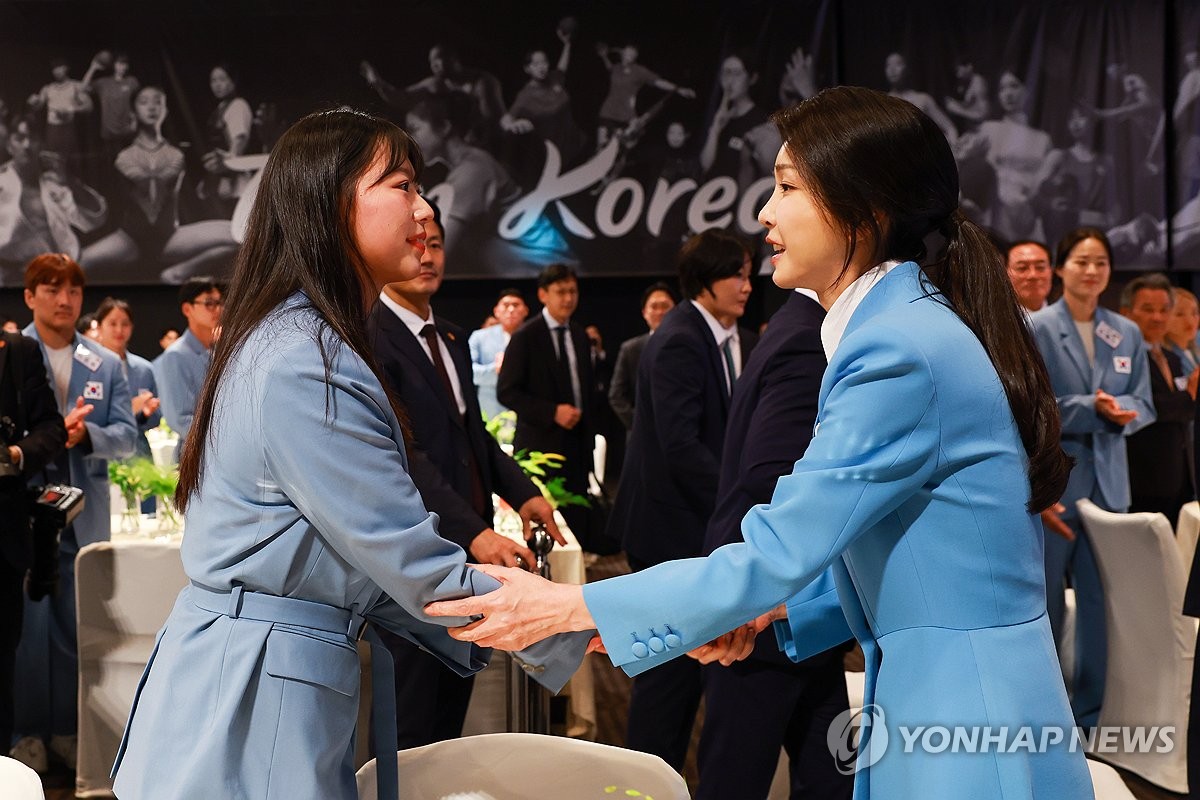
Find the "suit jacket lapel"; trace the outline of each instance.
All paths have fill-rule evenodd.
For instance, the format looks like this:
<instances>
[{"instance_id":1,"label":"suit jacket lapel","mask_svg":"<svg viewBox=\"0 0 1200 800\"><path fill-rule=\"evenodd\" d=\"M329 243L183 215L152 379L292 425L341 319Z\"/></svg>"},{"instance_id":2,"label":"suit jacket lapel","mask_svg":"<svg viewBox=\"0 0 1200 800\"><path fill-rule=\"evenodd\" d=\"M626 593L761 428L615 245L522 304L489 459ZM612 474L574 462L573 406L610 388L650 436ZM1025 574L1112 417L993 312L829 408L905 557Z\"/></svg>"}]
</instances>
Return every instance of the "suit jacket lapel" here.
<instances>
[{"instance_id":1,"label":"suit jacket lapel","mask_svg":"<svg viewBox=\"0 0 1200 800\"><path fill-rule=\"evenodd\" d=\"M445 343L451 357L452 366L456 373L466 409L466 413L480 416L477 399L473 386L473 374L470 353L463 341L463 336L451 333L453 329L448 321L435 317L438 333Z\"/></svg>"},{"instance_id":2,"label":"suit jacket lapel","mask_svg":"<svg viewBox=\"0 0 1200 800\"><path fill-rule=\"evenodd\" d=\"M1097 349L1096 364L1095 369L1087 363L1086 354L1082 340L1071 316L1065 301L1061 299L1055 303L1058 313L1060 344L1068 359L1074 366L1085 384L1091 388L1098 386L1100 359L1099 349ZM1099 340L1093 335L1093 340L1100 344ZM1093 322L1100 320L1098 313Z\"/></svg>"},{"instance_id":3,"label":"suit jacket lapel","mask_svg":"<svg viewBox=\"0 0 1200 800\"><path fill-rule=\"evenodd\" d=\"M1093 337L1095 344L1095 363L1093 369L1093 387L1099 387L1106 372L1114 369L1114 356L1116 349L1103 339L1093 333ZM1094 325L1098 327L1103 322L1116 331L1118 327L1108 321L1109 312L1105 309L1097 308L1094 318ZM1157 371L1156 367L1153 371Z\"/></svg>"},{"instance_id":4,"label":"suit jacket lapel","mask_svg":"<svg viewBox=\"0 0 1200 800\"><path fill-rule=\"evenodd\" d=\"M705 318L697 308L689 301L685 301L690 322L699 334L704 343L709 362L708 366L711 373L716 376L721 387L720 391L722 410L728 413L730 397L730 392L726 391L725 376L725 367L723 361L723 354Z\"/></svg>"},{"instance_id":5,"label":"suit jacket lapel","mask_svg":"<svg viewBox=\"0 0 1200 800\"><path fill-rule=\"evenodd\" d=\"M442 401L441 405L447 410L448 415L461 426L463 420L457 413L457 404L453 397L449 397L432 361L417 338L392 310L385 307L381 309L380 327L388 339L410 363L414 364L431 391L439 396Z\"/></svg>"}]
</instances>

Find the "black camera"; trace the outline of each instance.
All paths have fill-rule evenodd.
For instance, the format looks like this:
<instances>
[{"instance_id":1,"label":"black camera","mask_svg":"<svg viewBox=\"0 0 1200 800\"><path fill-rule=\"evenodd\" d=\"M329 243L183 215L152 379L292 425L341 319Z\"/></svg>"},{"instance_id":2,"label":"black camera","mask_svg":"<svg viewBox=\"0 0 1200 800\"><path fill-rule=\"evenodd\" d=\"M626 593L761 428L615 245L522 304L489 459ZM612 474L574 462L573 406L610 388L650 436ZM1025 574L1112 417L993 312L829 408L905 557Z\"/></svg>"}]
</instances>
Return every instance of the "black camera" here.
<instances>
[{"instance_id":1,"label":"black camera","mask_svg":"<svg viewBox=\"0 0 1200 800\"><path fill-rule=\"evenodd\" d=\"M9 443L16 440L16 424L7 416L2 416L0 420L0 479L7 478L20 478L20 468L12 461L9 450Z\"/></svg>"},{"instance_id":2,"label":"black camera","mask_svg":"<svg viewBox=\"0 0 1200 800\"><path fill-rule=\"evenodd\" d=\"M30 528L32 543L32 557L27 592L32 601L57 593L58 581L59 540L63 529L70 525L82 510L85 503L83 491L76 487L57 484L35 487L23 487L20 470L10 457L8 445L17 439L16 426L9 417L0 417L0 494L9 502L25 501L25 510Z\"/></svg>"},{"instance_id":3,"label":"black camera","mask_svg":"<svg viewBox=\"0 0 1200 800\"><path fill-rule=\"evenodd\" d=\"M55 484L42 487L29 487L28 492L32 533L33 553L26 594L36 602L44 597L57 594L59 577L58 565L59 557L59 544L62 531L74 521L85 505L84 492L77 487Z\"/></svg>"}]
</instances>

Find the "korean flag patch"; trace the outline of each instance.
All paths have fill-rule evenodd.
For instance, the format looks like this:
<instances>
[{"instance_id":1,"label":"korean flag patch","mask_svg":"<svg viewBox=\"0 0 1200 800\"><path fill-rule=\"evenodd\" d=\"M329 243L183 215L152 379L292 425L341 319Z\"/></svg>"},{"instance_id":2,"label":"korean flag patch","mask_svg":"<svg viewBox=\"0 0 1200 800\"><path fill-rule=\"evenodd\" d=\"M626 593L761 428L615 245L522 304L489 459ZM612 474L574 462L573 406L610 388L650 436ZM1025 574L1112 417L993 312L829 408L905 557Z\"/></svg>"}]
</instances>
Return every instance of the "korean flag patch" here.
<instances>
[{"instance_id":1,"label":"korean flag patch","mask_svg":"<svg viewBox=\"0 0 1200 800\"><path fill-rule=\"evenodd\" d=\"M83 393L84 400L104 400L104 389L102 381L86 381Z\"/></svg>"},{"instance_id":2,"label":"korean flag patch","mask_svg":"<svg viewBox=\"0 0 1200 800\"><path fill-rule=\"evenodd\" d=\"M1113 367L1115 372L1122 374L1130 374L1132 370L1132 360L1130 356L1113 356Z\"/></svg>"}]
</instances>

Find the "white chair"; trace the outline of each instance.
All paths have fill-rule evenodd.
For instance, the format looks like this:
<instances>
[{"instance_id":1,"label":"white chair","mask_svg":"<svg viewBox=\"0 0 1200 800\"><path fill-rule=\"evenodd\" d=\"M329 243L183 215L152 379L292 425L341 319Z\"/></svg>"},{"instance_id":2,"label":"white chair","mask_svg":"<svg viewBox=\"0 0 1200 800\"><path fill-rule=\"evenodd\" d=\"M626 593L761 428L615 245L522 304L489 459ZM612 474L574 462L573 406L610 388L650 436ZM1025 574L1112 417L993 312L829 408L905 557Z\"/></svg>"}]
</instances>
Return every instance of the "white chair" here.
<instances>
[{"instance_id":1,"label":"white chair","mask_svg":"<svg viewBox=\"0 0 1200 800\"><path fill-rule=\"evenodd\" d=\"M11 758L0 756L0 796L8 800L45 800L41 781L36 772L24 764Z\"/></svg>"},{"instance_id":2,"label":"white chair","mask_svg":"<svg viewBox=\"0 0 1200 800\"><path fill-rule=\"evenodd\" d=\"M1144 749L1116 747L1117 752L1092 752L1092 756L1132 772L1154 784L1174 792L1188 792L1186 761L1190 685L1196 638L1196 621L1181 614L1187 576L1169 522L1159 513L1112 514L1099 508L1086 499L1078 502L1081 520L1090 538L1104 589L1108 652L1105 692L1098 727L1175 727L1171 752L1156 752L1153 746Z\"/></svg>"},{"instance_id":3,"label":"white chair","mask_svg":"<svg viewBox=\"0 0 1200 800\"><path fill-rule=\"evenodd\" d=\"M136 690L154 644L156 633L166 620L178 594L188 582L180 558L178 541L133 540L90 544L82 549L76 560L77 624L79 675L78 753L76 780L76 797L111 797L110 772Z\"/></svg>"},{"instance_id":4,"label":"white chair","mask_svg":"<svg viewBox=\"0 0 1200 800\"><path fill-rule=\"evenodd\" d=\"M1200 502L1192 501L1182 506L1176 525L1176 541L1182 557L1185 571L1189 571L1197 548L1197 542L1200 537Z\"/></svg>"},{"instance_id":5,"label":"white chair","mask_svg":"<svg viewBox=\"0 0 1200 800\"><path fill-rule=\"evenodd\" d=\"M1064 613L1060 639L1057 643L1060 665L1068 693L1072 692L1076 661L1075 643L1076 635L1076 600L1074 588L1066 588L1064 592Z\"/></svg>"},{"instance_id":6,"label":"white chair","mask_svg":"<svg viewBox=\"0 0 1200 800\"><path fill-rule=\"evenodd\" d=\"M1119 774L1113 767L1089 758L1087 762L1091 775L1095 797L1095 800L1136 800L1136 796L1131 792Z\"/></svg>"},{"instance_id":7,"label":"white chair","mask_svg":"<svg viewBox=\"0 0 1200 800\"><path fill-rule=\"evenodd\" d=\"M689 796L684 779L657 756L615 747L562 737L520 733L497 733L449 740L398 752L399 800L526 800L537 797L556 798L625 797L632 791L661 800L687 800ZM376 763L372 759L356 773L360 800L376 800Z\"/></svg>"}]
</instances>

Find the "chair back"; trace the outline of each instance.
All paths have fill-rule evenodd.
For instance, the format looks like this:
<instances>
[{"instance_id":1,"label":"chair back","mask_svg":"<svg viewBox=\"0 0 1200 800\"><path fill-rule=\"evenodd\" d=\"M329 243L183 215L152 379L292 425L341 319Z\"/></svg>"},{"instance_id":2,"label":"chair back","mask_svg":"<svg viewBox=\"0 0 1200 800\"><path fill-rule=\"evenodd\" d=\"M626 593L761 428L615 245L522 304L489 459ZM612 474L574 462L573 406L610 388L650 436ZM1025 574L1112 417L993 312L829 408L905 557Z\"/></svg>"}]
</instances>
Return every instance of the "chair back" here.
<instances>
[{"instance_id":1,"label":"chair back","mask_svg":"<svg viewBox=\"0 0 1200 800\"><path fill-rule=\"evenodd\" d=\"M36 772L17 760L4 756L0 756L0 796L8 800L44 800L44 794L41 781Z\"/></svg>"},{"instance_id":2,"label":"chair back","mask_svg":"<svg viewBox=\"0 0 1200 800\"><path fill-rule=\"evenodd\" d=\"M1132 793L1119 774L1112 766L1088 758L1087 762L1092 780L1095 800L1136 800L1136 796Z\"/></svg>"},{"instance_id":3,"label":"chair back","mask_svg":"<svg viewBox=\"0 0 1200 800\"><path fill-rule=\"evenodd\" d=\"M1148 781L1173 792L1187 793L1187 734L1192 668L1196 639L1196 621L1181 614L1187 576L1169 523L1161 513L1116 514L1102 510L1086 499L1078 502L1079 515L1091 542L1104 588L1108 651L1105 693L1097 727L1159 729L1174 726L1171 751L1163 753L1161 734L1156 733L1148 746L1126 746L1124 730L1116 747L1100 747L1102 740L1098 738L1091 756L1137 774Z\"/></svg>"},{"instance_id":4,"label":"chair back","mask_svg":"<svg viewBox=\"0 0 1200 800\"><path fill-rule=\"evenodd\" d=\"M77 632L79 676L78 693L78 735L76 789L79 796L104 796L112 791L110 773L141 677L154 645L157 632L165 622L178 595L188 581L180 559L179 540L157 541L148 540L91 543L81 550L76 561Z\"/></svg>"},{"instance_id":5,"label":"chair back","mask_svg":"<svg viewBox=\"0 0 1200 800\"><path fill-rule=\"evenodd\" d=\"M684 779L657 756L582 740L526 733L500 733L458 738L397 752L400 800L503 800L542 797L582 800L632 796L650 796L658 800L687 800L689 796ZM356 773L360 800L376 800L376 763L372 759Z\"/></svg>"}]
</instances>

